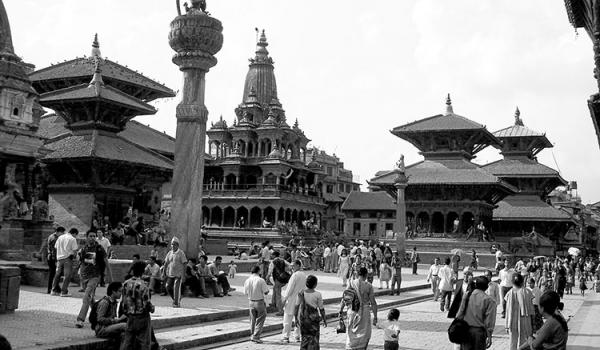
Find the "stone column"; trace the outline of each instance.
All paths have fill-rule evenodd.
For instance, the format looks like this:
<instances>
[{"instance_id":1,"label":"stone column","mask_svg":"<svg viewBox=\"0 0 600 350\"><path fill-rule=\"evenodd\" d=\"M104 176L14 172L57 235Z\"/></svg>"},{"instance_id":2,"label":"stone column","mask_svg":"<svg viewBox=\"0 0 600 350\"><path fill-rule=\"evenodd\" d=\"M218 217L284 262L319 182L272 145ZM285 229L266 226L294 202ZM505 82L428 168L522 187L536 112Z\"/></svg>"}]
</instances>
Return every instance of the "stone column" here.
<instances>
[{"instance_id":1,"label":"stone column","mask_svg":"<svg viewBox=\"0 0 600 350\"><path fill-rule=\"evenodd\" d=\"M204 103L205 93L205 74L218 62L214 56L222 48L223 40L222 32L223 28L220 21L209 16L202 8L201 2L192 2L192 7L188 9L186 14L177 16L170 24L169 44L176 53L172 60L183 73L182 99L176 109L177 125L175 148L175 166L173 175L172 232L180 239L180 246L189 258L198 254L199 235L198 229L202 223L202 188L204 172L204 157L208 111Z\"/></svg>"},{"instance_id":2,"label":"stone column","mask_svg":"<svg viewBox=\"0 0 600 350\"><path fill-rule=\"evenodd\" d=\"M406 232L406 214L405 191L408 184L408 179L405 174L404 164L402 156L402 164L398 166L396 170L397 176L394 182L394 186L396 190L397 199L396 200L396 248L400 255L400 257L404 257L406 246L405 248Z\"/></svg>"}]
</instances>

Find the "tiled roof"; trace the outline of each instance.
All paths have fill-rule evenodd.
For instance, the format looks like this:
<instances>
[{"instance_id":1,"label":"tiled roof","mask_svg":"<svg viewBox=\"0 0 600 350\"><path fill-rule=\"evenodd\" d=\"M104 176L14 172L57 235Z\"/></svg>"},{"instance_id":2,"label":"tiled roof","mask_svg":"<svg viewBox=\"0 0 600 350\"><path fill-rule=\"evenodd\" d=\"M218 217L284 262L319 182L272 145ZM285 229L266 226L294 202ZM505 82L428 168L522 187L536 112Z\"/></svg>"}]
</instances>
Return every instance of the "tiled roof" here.
<instances>
[{"instance_id":1,"label":"tiled roof","mask_svg":"<svg viewBox=\"0 0 600 350\"><path fill-rule=\"evenodd\" d=\"M51 161L61 161L65 159L78 159L97 158L109 160L119 161L166 170L173 170L173 162L169 159L159 154L144 148L116 135L112 135L94 130L91 133L82 135L71 135L49 143L45 146L52 151L44 157L44 160Z\"/></svg>"},{"instance_id":2,"label":"tiled roof","mask_svg":"<svg viewBox=\"0 0 600 350\"><path fill-rule=\"evenodd\" d=\"M41 117L39 128L37 132L41 136L49 140L52 140L58 137L65 135L70 135L72 132L65 127L66 122L65 122L64 118L57 114L48 114Z\"/></svg>"},{"instance_id":3,"label":"tiled roof","mask_svg":"<svg viewBox=\"0 0 600 350\"><path fill-rule=\"evenodd\" d=\"M30 73L29 77L38 92L43 93L50 91L44 83L45 81L66 80L77 81L69 85L90 81L95 71L95 61L88 58L77 58L72 60L56 64L52 66ZM107 59L103 59L101 65L102 73L108 85L114 82L135 88L137 90L143 91L143 95L149 95L143 100L152 100L157 98L170 97L175 97L174 91L163 85L148 78L141 74L119 64Z\"/></svg>"},{"instance_id":4,"label":"tiled roof","mask_svg":"<svg viewBox=\"0 0 600 350\"><path fill-rule=\"evenodd\" d=\"M512 189L513 187L503 182L496 176L488 172L477 165L464 159L453 159L449 160L425 160L409 166L405 169L409 185L440 184L455 184L459 185L474 184L501 184ZM368 182L373 185L379 185L392 184L397 176L393 170L385 173L378 172L381 174Z\"/></svg>"},{"instance_id":5,"label":"tiled roof","mask_svg":"<svg viewBox=\"0 0 600 350\"><path fill-rule=\"evenodd\" d=\"M498 203L498 207L493 212L493 220L502 221L571 221L571 217L566 213L546 203L536 196L530 195L514 195L506 198Z\"/></svg>"},{"instance_id":6,"label":"tiled roof","mask_svg":"<svg viewBox=\"0 0 600 350\"><path fill-rule=\"evenodd\" d=\"M341 210L396 210L395 200L388 194L382 191L374 192L364 192L352 191L342 205Z\"/></svg>"},{"instance_id":7,"label":"tiled roof","mask_svg":"<svg viewBox=\"0 0 600 350\"><path fill-rule=\"evenodd\" d=\"M509 177L507 176L525 177L529 176L534 177L558 177L566 186L566 181L562 179L559 173L555 170L534 160L527 158L521 158L515 159L505 158L482 166L484 169L497 176Z\"/></svg>"},{"instance_id":8,"label":"tiled roof","mask_svg":"<svg viewBox=\"0 0 600 350\"><path fill-rule=\"evenodd\" d=\"M120 136L130 141L158 152L162 154L166 154L173 155L175 148L175 138L167 134L133 120L128 122L124 130L119 133Z\"/></svg>"},{"instance_id":9,"label":"tiled roof","mask_svg":"<svg viewBox=\"0 0 600 350\"><path fill-rule=\"evenodd\" d=\"M499 138L516 137L529 137L536 136L545 137L545 134L530 129L524 126L518 125L514 125L509 127L502 129L493 133L493 135Z\"/></svg>"},{"instance_id":10,"label":"tiled roof","mask_svg":"<svg viewBox=\"0 0 600 350\"><path fill-rule=\"evenodd\" d=\"M102 100L126 107L137 112L137 114L153 114L157 112L155 108L110 86L98 84L81 84L79 85L46 93L40 96L40 104L50 107L56 103L64 104L67 101L79 101Z\"/></svg>"},{"instance_id":11,"label":"tiled roof","mask_svg":"<svg viewBox=\"0 0 600 350\"><path fill-rule=\"evenodd\" d=\"M485 129L484 125L475 122L469 119L459 115L451 113L446 115L441 114L396 127L392 131L392 133L403 132L417 132L434 131L457 130L472 130Z\"/></svg>"}]
</instances>

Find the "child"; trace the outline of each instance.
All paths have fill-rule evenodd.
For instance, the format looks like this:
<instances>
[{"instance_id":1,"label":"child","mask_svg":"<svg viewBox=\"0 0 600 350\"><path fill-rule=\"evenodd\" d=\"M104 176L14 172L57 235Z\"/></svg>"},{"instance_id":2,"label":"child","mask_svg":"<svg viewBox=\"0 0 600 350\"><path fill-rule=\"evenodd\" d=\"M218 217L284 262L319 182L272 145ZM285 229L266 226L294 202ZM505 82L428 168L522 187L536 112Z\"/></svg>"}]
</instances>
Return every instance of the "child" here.
<instances>
[{"instance_id":1,"label":"child","mask_svg":"<svg viewBox=\"0 0 600 350\"><path fill-rule=\"evenodd\" d=\"M533 331L536 332L540 329L543 324L543 320L542 315L539 309L539 299L542 294L541 290L536 285L535 278L529 278L529 284L528 288L534 296L533 303L535 312L534 316Z\"/></svg>"},{"instance_id":2,"label":"child","mask_svg":"<svg viewBox=\"0 0 600 350\"><path fill-rule=\"evenodd\" d=\"M581 295L584 296L585 292L586 289L587 291L586 278L585 276L581 276L580 279L580 283L579 287L581 292Z\"/></svg>"},{"instance_id":3,"label":"child","mask_svg":"<svg viewBox=\"0 0 600 350\"><path fill-rule=\"evenodd\" d=\"M575 280L574 272L572 268L569 268L568 270L567 277L566 290L566 294L572 294L572 288L574 284L574 278Z\"/></svg>"},{"instance_id":4,"label":"child","mask_svg":"<svg viewBox=\"0 0 600 350\"><path fill-rule=\"evenodd\" d=\"M380 285L379 289L382 289L382 282L385 282L386 287L384 288L389 289L389 281L391 280L392 270L389 264L385 260L381 263L380 268Z\"/></svg>"},{"instance_id":5,"label":"child","mask_svg":"<svg viewBox=\"0 0 600 350\"><path fill-rule=\"evenodd\" d=\"M376 327L384 330L384 350L399 350L398 336L400 332L400 325L398 321L400 313L398 309L391 309L388 314L387 321L378 322Z\"/></svg>"},{"instance_id":6,"label":"child","mask_svg":"<svg viewBox=\"0 0 600 350\"><path fill-rule=\"evenodd\" d=\"M229 265L229 272L228 270L229 279L234 279L237 269L237 265L235 264L233 260L232 259Z\"/></svg>"}]
</instances>

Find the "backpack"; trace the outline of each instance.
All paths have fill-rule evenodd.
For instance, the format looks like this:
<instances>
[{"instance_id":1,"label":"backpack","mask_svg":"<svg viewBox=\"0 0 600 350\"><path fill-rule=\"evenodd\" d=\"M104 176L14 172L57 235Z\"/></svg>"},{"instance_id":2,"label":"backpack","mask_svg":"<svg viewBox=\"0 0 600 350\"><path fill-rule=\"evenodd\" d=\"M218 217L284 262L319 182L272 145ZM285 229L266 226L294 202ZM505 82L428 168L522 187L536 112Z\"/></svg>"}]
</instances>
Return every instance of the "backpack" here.
<instances>
[{"instance_id":1,"label":"backpack","mask_svg":"<svg viewBox=\"0 0 600 350\"><path fill-rule=\"evenodd\" d=\"M104 300L105 296L104 298L102 298L97 301L93 302L91 308L90 313L88 319L91 325L91 327L94 331L97 324L98 315L97 312L98 306L100 301Z\"/></svg>"},{"instance_id":2,"label":"backpack","mask_svg":"<svg viewBox=\"0 0 600 350\"><path fill-rule=\"evenodd\" d=\"M351 287L343 291L342 300L346 306L356 312L360 309L360 300L358 294L354 289L355 288Z\"/></svg>"}]
</instances>

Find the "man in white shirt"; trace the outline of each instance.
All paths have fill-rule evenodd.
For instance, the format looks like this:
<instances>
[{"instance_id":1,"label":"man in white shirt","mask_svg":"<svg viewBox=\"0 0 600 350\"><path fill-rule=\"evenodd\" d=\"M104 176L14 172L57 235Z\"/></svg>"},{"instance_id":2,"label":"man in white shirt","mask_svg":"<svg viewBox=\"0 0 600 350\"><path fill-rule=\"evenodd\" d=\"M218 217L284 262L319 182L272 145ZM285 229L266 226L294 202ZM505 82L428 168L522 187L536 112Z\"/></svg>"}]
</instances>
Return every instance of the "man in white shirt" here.
<instances>
[{"instance_id":1,"label":"man in white shirt","mask_svg":"<svg viewBox=\"0 0 600 350\"><path fill-rule=\"evenodd\" d=\"M331 249L329 245L330 244L327 244L323 252L324 266L324 272L328 273L331 272Z\"/></svg>"},{"instance_id":2,"label":"man in white shirt","mask_svg":"<svg viewBox=\"0 0 600 350\"><path fill-rule=\"evenodd\" d=\"M485 275L489 282L488 287L485 292L488 295L497 303L495 304L499 304L501 300L500 297L500 289L499 284L492 280L492 271L490 270L486 270Z\"/></svg>"},{"instance_id":3,"label":"man in white shirt","mask_svg":"<svg viewBox=\"0 0 600 350\"><path fill-rule=\"evenodd\" d=\"M301 260L295 260L292 266L293 273L285 289L282 294L282 303L284 306L283 330L282 335L283 342L289 342L289 338L292 326L292 321L294 317L294 311L297 297L299 292L305 288L306 280L307 276L302 270ZM297 325L294 334L295 332L295 339L300 340L300 330Z\"/></svg>"},{"instance_id":4,"label":"man in white shirt","mask_svg":"<svg viewBox=\"0 0 600 350\"><path fill-rule=\"evenodd\" d=\"M60 297L68 297L72 295L68 293L68 288L72 273L73 265L73 261L75 258L78 250L78 246L76 237L78 234L78 230L74 228L71 228L68 234L64 234L59 237L56 242L55 245L57 257L57 263L56 272L53 283L52 291L52 295L59 295L60 290ZM64 274L62 288L59 289L58 285L60 280L61 274Z\"/></svg>"},{"instance_id":5,"label":"man in white shirt","mask_svg":"<svg viewBox=\"0 0 600 350\"><path fill-rule=\"evenodd\" d=\"M434 301L438 301L439 290L438 286L439 282L439 271L441 267L440 264L440 260L437 256L434 260L434 262L430 267L427 277L427 282L431 282L431 287L434 294Z\"/></svg>"},{"instance_id":6,"label":"man in white shirt","mask_svg":"<svg viewBox=\"0 0 600 350\"><path fill-rule=\"evenodd\" d=\"M441 297L440 309L443 313L444 310L449 311L451 300L452 295L454 287L453 286L454 281L452 268L450 267L451 259L448 257L446 257L444 266L440 268L438 272L440 297Z\"/></svg>"},{"instance_id":7,"label":"man in white shirt","mask_svg":"<svg viewBox=\"0 0 600 350\"><path fill-rule=\"evenodd\" d=\"M510 269L507 260L503 269L499 271L500 285L500 292L501 290L500 296L502 300L502 318L505 318L506 310L506 301L504 297L512 287L512 275L514 272L514 270Z\"/></svg>"},{"instance_id":8,"label":"man in white shirt","mask_svg":"<svg viewBox=\"0 0 600 350\"><path fill-rule=\"evenodd\" d=\"M249 303L250 319L251 341L259 344L264 342L260 339L263 327L267 314L266 309L265 296L269 293L269 289L264 279L259 276L260 270L260 266L253 266L251 270L252 275L244 282L244 294L248 296Z\"/></svg>"}]
</instances>

